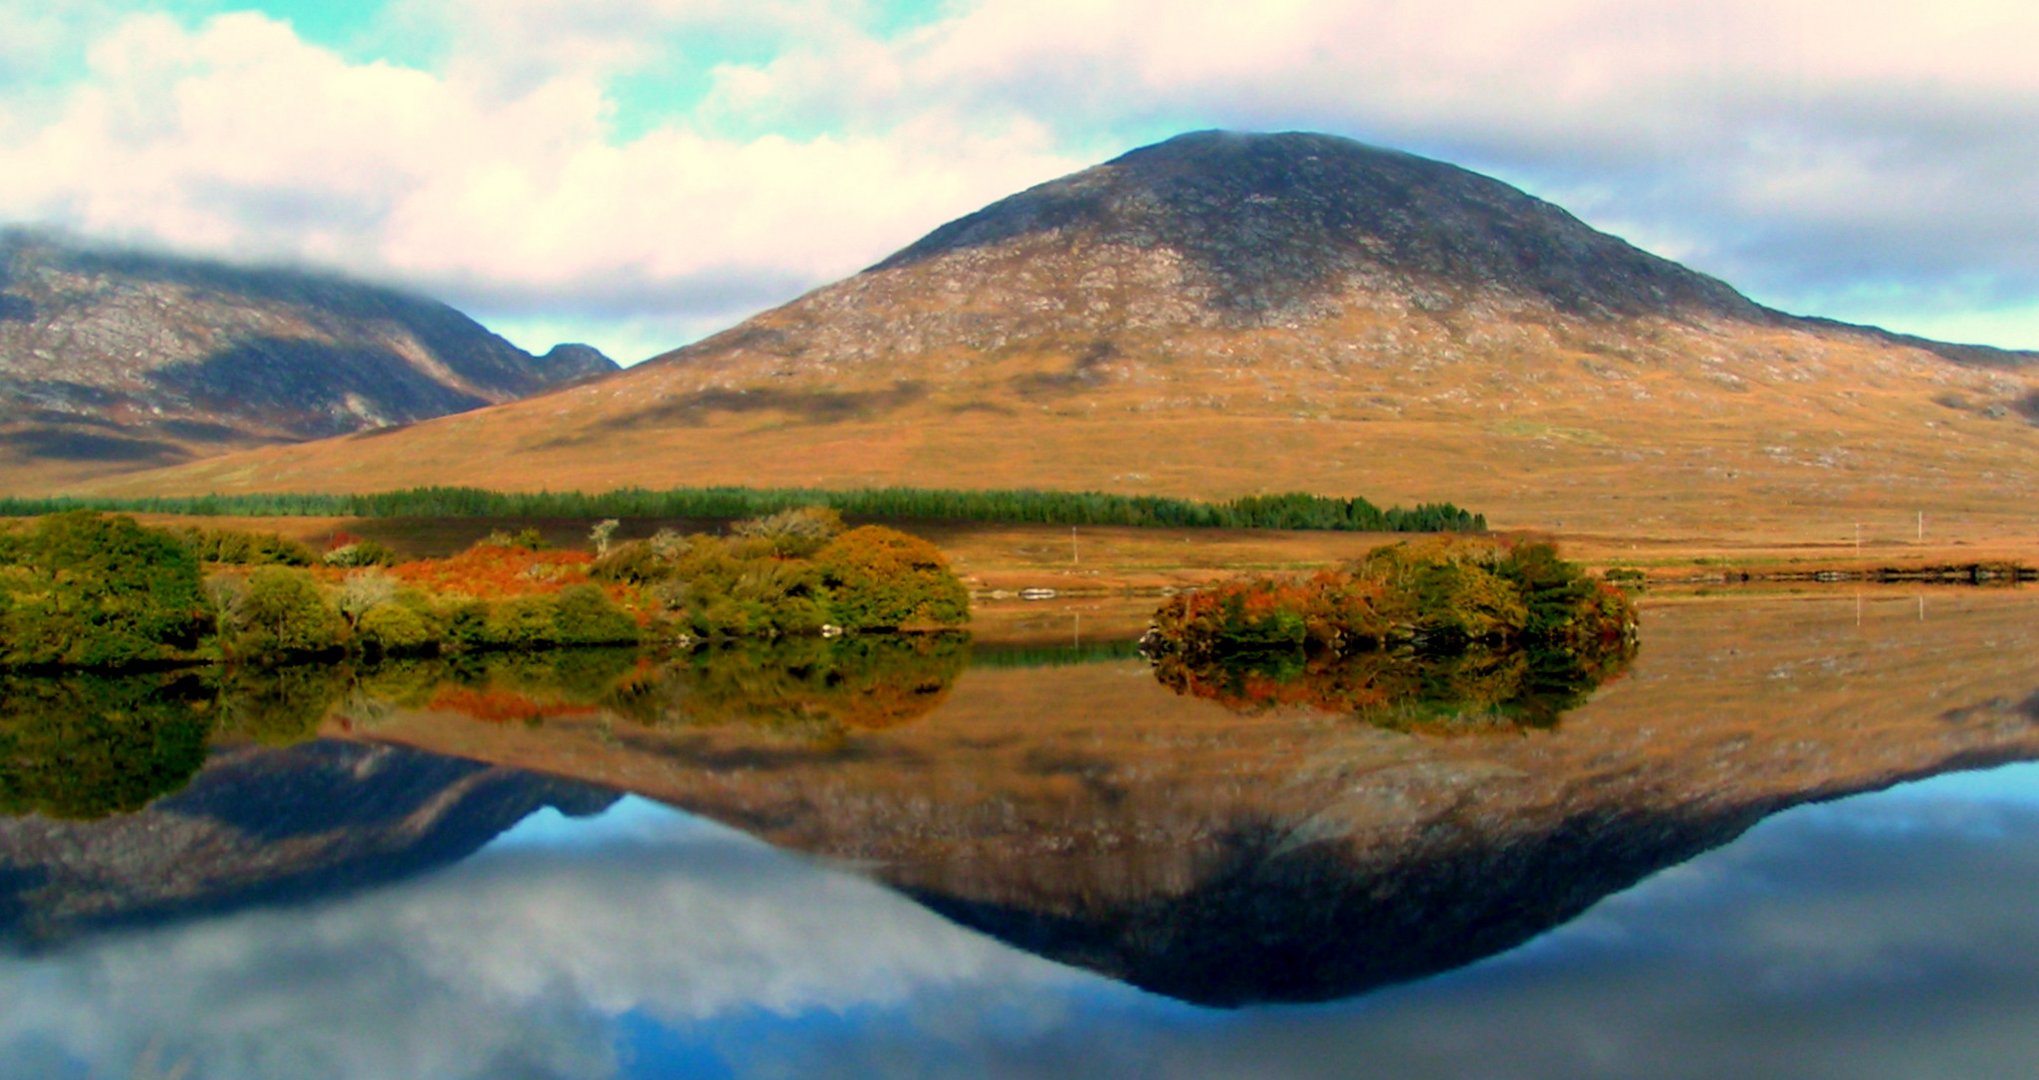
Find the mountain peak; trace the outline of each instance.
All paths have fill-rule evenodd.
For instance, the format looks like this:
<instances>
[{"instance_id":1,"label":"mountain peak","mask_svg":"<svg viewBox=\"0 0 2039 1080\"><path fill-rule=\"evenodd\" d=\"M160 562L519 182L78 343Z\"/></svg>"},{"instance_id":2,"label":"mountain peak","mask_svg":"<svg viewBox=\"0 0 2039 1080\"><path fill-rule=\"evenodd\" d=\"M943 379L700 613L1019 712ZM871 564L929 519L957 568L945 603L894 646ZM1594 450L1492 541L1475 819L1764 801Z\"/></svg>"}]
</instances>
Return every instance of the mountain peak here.
<instances>
[{"instance_id":1,"label":"mountain peak","mask_svg":"<svg viewBox=\"0 0 2039 1080\"><path fill-rule=\"evenodd\" d=\"M1428 308L1472 293L1505 294L1539 301L1567 314L1583 316L1710 315L1761 321L1770 315L1726 285L1592 229L1561 209L1498 181L1448 164L1327 134L1206 131L1181 135L1010 197L942 227L872 268L882 273L977 249L1031 241L1096 248L1165 249L1183 258L1206 305L1230 322L1252 323L1318 313L1355 287L1410 296Z\"/></svg>"},{"instance_id":2,"label":"mountain peak","mask_svg":"<svg viewBox=\"0 0 2039 1080\"><path fill-rule=\"evenodd\" d=\"M533 367L550 379L561 382L611 373L620 367L616 361L594 346L583 343L569 342L556 344L544 354L533 358Z\"/></svg>"}]
</instances>

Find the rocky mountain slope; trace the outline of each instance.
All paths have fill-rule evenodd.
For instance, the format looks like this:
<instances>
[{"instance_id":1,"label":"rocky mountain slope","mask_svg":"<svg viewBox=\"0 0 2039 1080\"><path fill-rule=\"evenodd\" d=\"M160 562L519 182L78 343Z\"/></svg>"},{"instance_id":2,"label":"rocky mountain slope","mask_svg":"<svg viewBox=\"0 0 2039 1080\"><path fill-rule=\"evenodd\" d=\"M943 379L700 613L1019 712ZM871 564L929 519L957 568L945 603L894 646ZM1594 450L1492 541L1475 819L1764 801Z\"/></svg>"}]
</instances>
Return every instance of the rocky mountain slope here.
<instances>
[{"instance_id":1,"label":"rocky mountain slope","mask_svg":"<svg viewBox=\"0 0 2039 1080\"><path fill-rule=\"evenodd\" d=\"M1020 193L943 227L866 271L599 384L366 439L352 438L152 476L129 489L338 488L467 479L529 487L750 483L1036 485L1217 496L1297 488L1403 502L1451 498L1506 526L1585 526L1693 533L1727 527L1785 529L1925 511L2005 526L2007 508L2039 482L2039 366L2033 354L1951 346L1766 310L1719 282L1643 252L1519 191L1450 165L1323 135L1195 133Z\"/></svg>"},{"instance_id":2,"label":"rocky mountain slope","mask_svg":"<svg viewBox=\"0 0 2039 1080\"><path fill-rule=\"evenodd\" d=\"M314 741L285 748L245 746L220 749L188 787L134 814L84 823L36 816L0 817L0 945L34 948L97 929L146 924L251 906L322 897L404 878L462 859L536 810L551 806L571 815L603 810L616 796L580 785L403 750Z\"/></svg>"},{"instance_id":3,"label":"rocky mountain slope","mask_svg":"<svg viewBox=\"0 0 2039 1080\"><path fill-rule=\"evenodd\" d=\"M402 293L295 270L245 268L199 260L99 249L33 231L0 231L0 460L10 473L33 470L65 478L158 465L251 445L310 439L401 424L521 398L572 380L615 370L615 364L586 346L564 346L534 358L448 306Z\"/></svg>"}]
</instances>

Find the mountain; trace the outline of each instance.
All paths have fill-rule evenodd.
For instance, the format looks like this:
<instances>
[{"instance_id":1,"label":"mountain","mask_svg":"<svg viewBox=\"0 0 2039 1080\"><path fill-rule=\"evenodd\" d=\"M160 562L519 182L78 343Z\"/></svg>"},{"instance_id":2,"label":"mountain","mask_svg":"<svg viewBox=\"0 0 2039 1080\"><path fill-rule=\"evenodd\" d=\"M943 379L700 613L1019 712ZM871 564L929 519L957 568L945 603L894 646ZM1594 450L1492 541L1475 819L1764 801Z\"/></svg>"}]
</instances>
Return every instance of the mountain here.
<instances>
[{"instance_id":1,"label":"mountain","mask_svg":"<svg viewBox=\"0 0 2039 1080\"><path fill-rule=\"evenodd\" d=\"M567 782L404 750L319 741L282 748L244 746L219 749L186 789L157 800L140 812L86 823L35 816L0 817L0 945L38 947L95 929L141 925L259 905L314 899L398 880L459 861L535 811L551 807L572 815L594 814L614 802L615 794Z\"/></svg>"},{"instance_id":2,"label":"mountain","mask_svg":"<svg viewBox=\"0 0 2039 1080\"><path fill-rule=\"evenodd\" d=\"M387 433L264 452L135 479L124 490L341 489L468 480L517 488L746 483L1052 486L1214 497L1297 488L1401 502L1447 499L1485 511L1496 524L1660 532L1839 535L1840 523L1926 511L1993 529L2023 528L2022 494L2039 484L2039 367L2034 354L1951 346L1764 309L1720 282L1639 250L1507 185L1446 164L1325 135L1206 133L1185 135L1023 192L945 226L863 272L595 385Z\"/></svg>"},{"instance_id":3,"label":"mountain","mask_svg":"<svg viewBox=\"0 0 2039 1080\"><path fill-rule=\"evenodd\" d=\"M248 268L175 256L96 248L38 231L0 231L0 458L10 475L29 470L66 478L159 465L257 444L303 440L406 423L521 398L570 381L614 370L615 364L587 346L564 346L534 358L446 305L390 290L296 270Z\"/></svg>"}]
</instances>

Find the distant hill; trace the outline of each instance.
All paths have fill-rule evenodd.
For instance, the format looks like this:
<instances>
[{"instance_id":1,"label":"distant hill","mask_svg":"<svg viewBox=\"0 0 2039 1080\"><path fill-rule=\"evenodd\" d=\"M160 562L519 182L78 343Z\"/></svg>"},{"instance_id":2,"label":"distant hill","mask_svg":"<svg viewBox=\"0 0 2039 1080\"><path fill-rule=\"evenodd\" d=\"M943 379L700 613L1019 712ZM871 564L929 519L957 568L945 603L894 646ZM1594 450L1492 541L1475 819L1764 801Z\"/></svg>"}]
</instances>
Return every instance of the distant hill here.
<instances>
[{"instance_id":1,"label":"distant hill","mask_svg":"<svg viewBox=\"0 0 2039 1080\"><path fill-rule=\"evenodd\" d=\"M599 384L386 433L269 451L125 481L129 491L398 486L452 481L552 488L707 483L1071 487L1212 497L1300 489L1404 503L1447 498L1505 525L1707 534L1798 531L1824 537L1863 519L1970 516L1993 531L2030 523L2024 501L2039 485L2039 367L2034 354L1952 346L1768 310L1720 282L1644 252L1500 182L1442 163L1324 135L1203 133L1182 136L1015 195L942 227L868 270Z\"/></svg>"},{"instance_id":2,"label":"distant hill","mask_svg":"<svg viewBox=\"0 0 2039 1080\"><path fill-rule=\"evenodd\" d=\"M238 267L211 261L99 248L36 231L0 231L0 466L10 472L69 478L162 465L253 445L318 438L420 420L520 398L570 381L615 370L615 363L587 346L564 346L534 358L446 305L390 290L296 270Z\"/></svg>"}]
</instances>

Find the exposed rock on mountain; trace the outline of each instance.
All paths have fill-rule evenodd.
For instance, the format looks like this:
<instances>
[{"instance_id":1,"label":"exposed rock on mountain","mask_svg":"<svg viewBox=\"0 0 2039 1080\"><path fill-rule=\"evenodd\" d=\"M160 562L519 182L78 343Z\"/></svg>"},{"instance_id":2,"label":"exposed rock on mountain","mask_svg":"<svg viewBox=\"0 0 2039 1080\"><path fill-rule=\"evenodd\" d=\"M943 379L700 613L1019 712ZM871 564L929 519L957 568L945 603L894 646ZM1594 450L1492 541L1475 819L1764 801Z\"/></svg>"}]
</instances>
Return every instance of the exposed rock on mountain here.
<instances>
[{"instance_id":1,"label":"exposed rock on mountain","mask_svg":"<svg viewBox=\"0 0 2039 1080\"><path fill-rule=\"evenodd\" d=\"M1685 312L1763 320L1768 314L1722 284L1587 228L1570 215L1494 180L1439 162L1324 135L1266 136L1204 131L1132 152L1106 165L1027 190L943 227L873 268L879 272L949 259L967 263L970 253L1017 244L1030 247L1037 262L1053 264L1061 252L1081 244L1092 263L1114 262L1197 304L1104 320L1107 326L1170 321L1206 325L1271 325L1336 316L1357 296L1399 295L1442 307L1472 291L1535 298L1560 311L1603 316Z\"/></svg>"},{"instance_id":2,"label":"exposed rock on mountain","mask_svg":"<svg viewBox=\"0 0 2039 1080\"><path fill-rule=\"evenodd\" d=\"M535 359L444 304L385 289L295 270L242 268L208 261L91 248L32 231L0 232L0 458L13 470L39 467L72 476L163 464L252 444L310 439L410 422L520 398L566 382L616 369L614 363L586 346L566 346Z\"/></svg>"},{"instance_id":3,"label":"exposed rock on mountain","mask_svg":"<svg viewBox=\"0 0 2039 1080\"><path fill-rule=\"evenodd\" d=\"M419 426L390 437L266 451L261 461L290 472L271 486L355 487L479 478L515 487L711 483L1030 485L1217 496L1297 488L1407 502L1443 498L1484 510L1496 524L1710 531L1730 517L1738 529L1866 519L1871 512L1998 515L2039 482L2039 426L2027 421L2039 384L2034 354L1951 346L1767 310L1722 284L1591 229L1556 207L1463 169L1326 135L1200 133L1180 137L1018 194L952 223L861 273L593 387ZM149 479L152 490L261 486L234 462Z\"/></svg>"}]
</instances>

